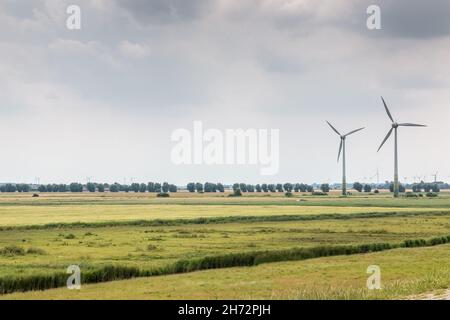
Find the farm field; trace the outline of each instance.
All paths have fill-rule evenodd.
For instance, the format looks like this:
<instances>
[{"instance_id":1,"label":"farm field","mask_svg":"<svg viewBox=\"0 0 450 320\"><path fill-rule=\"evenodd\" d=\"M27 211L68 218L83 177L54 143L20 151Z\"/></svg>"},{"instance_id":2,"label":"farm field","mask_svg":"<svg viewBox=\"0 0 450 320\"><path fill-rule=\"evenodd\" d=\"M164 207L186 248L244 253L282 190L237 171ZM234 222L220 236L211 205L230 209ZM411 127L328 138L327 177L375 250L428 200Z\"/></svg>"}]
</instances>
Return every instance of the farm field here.
<instances>
[{"instance_id":1,"label":"farm field","mask_svg":"<svg viewBox=\"0 0 450 320\"><path fill-rule=\"evenodd\" d=\"M447 293L446 288L450 287L450 245L443 245L438 247L428 248L398 249L385 252L360 255L320 258L302 261L270 263L252 267L242 267L201 271L192 273L142 278L86 285L80 290L68 290L64 288L35 292L17 293L3 296L7 299L99 299L99 292L104 299L275 299L407 299L415 297L424 292L432 292L436 295ZM367 290L366 285L366 267L373 264L379 265L382 272L382 290Z\"/></svg>"},{"instance_id":2,"label":"farm field","mask_svg":"<svg viewBox=\"0 0 450 320\"><path fill-rule=\"evenodd\" d=\"M392 199L389 194L360 195L344 198L334 195L320 197L298 194L288 199L282 194L250 194L240 198L231 198L223 194L192 194L181 192L164 199L151 194L109 194L42 194L37 199L28 194L0 194L0 292L5 292L0 298L126 298L152 299L169 298L195 299L200 298L273 298L277 299L320 298L398 298L450 287L444 265L449 258L450 224L450 194L443 193L437 198ZM367 265L383 263L383 279L387 281L385 290L374 292L364 290ZM65 288L53 289L65 285L65 271L68 265L79 265L87 282L108 282L97 284L84 283L81 291L74 292ZM183 286L191 286L192 290L169 290L179 282ZM42 291L15 293L32 289L51 289ZM131 280L119 280L131 277L139 277ZM406 268L402 263L410 263Z\"/></svg>"}]
</instances>

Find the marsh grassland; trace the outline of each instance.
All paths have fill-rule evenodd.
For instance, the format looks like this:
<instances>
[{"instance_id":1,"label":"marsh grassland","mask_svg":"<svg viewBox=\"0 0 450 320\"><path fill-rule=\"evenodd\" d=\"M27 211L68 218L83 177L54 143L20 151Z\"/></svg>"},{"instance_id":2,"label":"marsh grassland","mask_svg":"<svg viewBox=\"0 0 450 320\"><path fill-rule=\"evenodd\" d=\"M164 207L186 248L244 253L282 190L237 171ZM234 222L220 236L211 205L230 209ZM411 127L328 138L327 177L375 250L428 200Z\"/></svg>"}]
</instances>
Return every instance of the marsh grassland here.
<instances>
[{"instance_id":1,"label":"marsh grassland","mask_svg":"<svg viewBox=\"0 0 450 320\"><path fill-rule=\"evenodd\" d=\"M300 194L287 198L282 194L251 194L232 199L225 194L193 194L180 192L162 200L149 193L87 194L41 194L37 199L28 194L0 194L0 299L261 299L357 299L404 298L450 288L450 194L443 192L436 198L411 198L392 199L389 194L360 195L344 198L332 194L324 198ZM66 269L70 265L81 266L82 290L69 290L65 287L67 278ZM366 286L368 265L377 265L381 267L382 290L368 290Z\"/></svg>"}]
</instances>

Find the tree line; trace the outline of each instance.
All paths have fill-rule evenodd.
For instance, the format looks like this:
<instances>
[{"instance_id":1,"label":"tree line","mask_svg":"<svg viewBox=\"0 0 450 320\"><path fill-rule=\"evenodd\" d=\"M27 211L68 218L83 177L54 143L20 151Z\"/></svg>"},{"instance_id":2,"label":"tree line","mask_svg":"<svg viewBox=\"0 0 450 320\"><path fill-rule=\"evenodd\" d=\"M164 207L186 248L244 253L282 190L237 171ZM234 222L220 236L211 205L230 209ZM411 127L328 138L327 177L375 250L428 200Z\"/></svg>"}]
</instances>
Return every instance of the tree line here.
<instances>
[{"instance_id":1,"label":"tree line","mask_svg":"<svg viewBox=\"0 0 450 320\"><path fill-rule=\"evenodd\" d=\"M32 191L47 192L128 192L143 193L147 192L154 193L172 193L178 191L178 186L165 182L161 183L155 182L141 183L123 184L115 183L111 184L90 182L86 184L75 182L68 184L41 184L36 187L29 184L18 184L8 183L0 186L0 192L28 192ZM303 193L315 191L313 185L301 183L294 183L258 184L234 183L231 187L233 192L239 191L243 193L264 192L301 192ZM187 191L200 193L225 192L226 187L221 183L216 183L208 182L204 183L196 182L189 182L186 187ZM436 183L429 183L421 182L410 186L413 192L440 192L440 186ZM374 186L370 184L362 184L356 181L353 185L353 189L359 192L364 192L371 193ZM319 187L322 192L327 193L332 189L328 183L323 183ZM393 192L394 186L393 182L386 182L386 188ZM400 192L406 192L406 187L402 184L399 185Z\"/></svg>"},{"instance_id":2,"label":"tree line","mask_svg":"<svg viewBox=\"0 0 450 320\"><path fill-rule=\"evenodd\" d=\"M104 183L95 183L91 182L84 184L74 182L69 184L41 184L37 186L37 189L32 189L31 184L14 184L10 183L0 186L0 192L28 192L32 191L47 192L103 192L107 191L112 192L141 192L162 193L177 192L178 190L177 186L173 184L169 184L168 182L160 183L153 182L143 183L133 183L129 185L116 183L112 184Z\"/></svg>"}]
</instances>

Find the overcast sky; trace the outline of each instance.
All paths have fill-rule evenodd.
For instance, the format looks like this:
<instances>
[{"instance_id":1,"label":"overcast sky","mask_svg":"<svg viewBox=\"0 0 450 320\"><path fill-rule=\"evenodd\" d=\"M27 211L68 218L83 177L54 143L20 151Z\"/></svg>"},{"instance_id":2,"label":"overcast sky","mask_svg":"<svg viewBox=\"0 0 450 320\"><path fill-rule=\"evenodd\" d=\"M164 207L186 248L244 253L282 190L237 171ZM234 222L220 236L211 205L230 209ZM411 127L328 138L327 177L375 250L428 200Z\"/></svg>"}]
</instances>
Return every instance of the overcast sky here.
<instances>
[{"instance_id":1,"label":"overcast sky","mask_svg":"<svg viewBox=\"0 0 450 320\"><path fill-rule=\"evenodd\" d=\"M446 0L423 1L417 0L244 0L240 1L222 0L84 0L0 0L0 108L1 160L0 182L32 182L39 176L41 182L86 182L87 177L94 181L121 182L157 180L183 184L192 180L232 182L332 182L340 180L340 166L336 161L339 139L324 122L329 119L339 130L348 131L363 126L367 129L349 138L347 144L348 181L370 181L379 167L380 180L393 178L393 144L391 140L378 154L377 148L391 126L379 97L383 94L396 120L429 124L428 128L400 128L399 137L401 180L419 175L431 179L431 173L439 170L439 178L450 181L450 2ZM202 121L205 128L280 129L280 170L276 176L261 176L259 166L200 165L178 166L171 162L171 133L178 128L192 129L194 119ZM371 3L381 6L382 30L368 30L366 9ZM81 30L68 30L66 9L71 3L81 7Z\"/></svg>"}]
</instances>

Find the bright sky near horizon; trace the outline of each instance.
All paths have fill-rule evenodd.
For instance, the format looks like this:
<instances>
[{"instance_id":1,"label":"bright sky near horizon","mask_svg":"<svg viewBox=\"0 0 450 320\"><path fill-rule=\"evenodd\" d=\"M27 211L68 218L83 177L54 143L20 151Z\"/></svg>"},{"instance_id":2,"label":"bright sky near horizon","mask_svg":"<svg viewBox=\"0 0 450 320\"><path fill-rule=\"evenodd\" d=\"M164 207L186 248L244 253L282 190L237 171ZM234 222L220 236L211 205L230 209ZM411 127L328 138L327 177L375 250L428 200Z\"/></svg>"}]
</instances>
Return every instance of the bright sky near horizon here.
<instances>
[{"instance_id":1,"label":"bright sky near horizon","mask_svg":"<svg viewBox=\"0 0 450 320\"><path fill-rule=\"evenodd\" d=\"M340 182L341 166L336 162L339 140L324 121L329 120L337 129L345 132L364 126L365 130L347 138L348 181L373 182L378 167L380 180L393 179L393 141L389 141L380 152L375 152L391 126L379 96L384 97L395 119L401 122L427 123L428 128L401 128L399 132L400 180L412 182L416 175L432 181L431 174L438 171L438 179L450 181L450 18L450 2L445 0L342 0L336 1L314 0L154 0L150 1L90 0L1 0L0 5L0 103L1 165L0 182L34 182L37 176L41 182L102 181L108 182L163 181L179 184L195 181L248 182ZM237 128L280 129L279 173L271 176L261 176L259 165L175 165L171 160L171 134L178 128L193 130L194 121L201 121L204 127L222 130ZM81 8L81 30L70 30L66 28L67 8L72 3ZM381 7L381 30L368 30L366 9L372 3Z\"/></svg>"}]
</instances>

